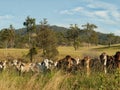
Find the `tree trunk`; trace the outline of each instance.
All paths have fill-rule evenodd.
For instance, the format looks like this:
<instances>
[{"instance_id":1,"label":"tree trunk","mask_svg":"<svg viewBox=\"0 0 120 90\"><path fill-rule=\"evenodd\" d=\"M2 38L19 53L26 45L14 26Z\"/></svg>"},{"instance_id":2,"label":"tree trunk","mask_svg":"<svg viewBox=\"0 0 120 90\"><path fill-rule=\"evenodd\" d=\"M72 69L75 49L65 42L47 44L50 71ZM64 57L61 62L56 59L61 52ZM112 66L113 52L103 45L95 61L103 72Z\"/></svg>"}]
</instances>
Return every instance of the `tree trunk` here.
<instances>
[{"instance_id":1,"label":"tree trunk","mask_svg":"<svg viewBox=\"0 0 120 90\"><path fill-rule=\"evenodd\" d=\"M111 46L111 40L109 43L109 49Z\"/></svg>"}]
</instances>

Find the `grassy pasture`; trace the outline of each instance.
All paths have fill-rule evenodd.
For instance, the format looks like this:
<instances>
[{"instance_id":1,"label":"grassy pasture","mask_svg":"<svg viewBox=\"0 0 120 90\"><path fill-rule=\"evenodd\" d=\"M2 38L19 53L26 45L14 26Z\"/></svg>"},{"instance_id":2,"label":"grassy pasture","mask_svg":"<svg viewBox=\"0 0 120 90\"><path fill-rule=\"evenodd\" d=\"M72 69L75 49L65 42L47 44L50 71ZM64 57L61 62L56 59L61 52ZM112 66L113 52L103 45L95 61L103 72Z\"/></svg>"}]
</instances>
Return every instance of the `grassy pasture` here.
<instances>
[{"instance_id":1,"label":"grassy pasture","mask_svg":"<svg viewBox=\"0 0 120 90\"><path fill-rule=\"evenodd\" d=\"M113 74L106 74L99 72L93 73L89 76L87 76L85 72L78 72L74 75L75 74L67 74L64 72L55 70L50 73L42 74L38 74L33 75L29 74L25 74L25 76L19 76L17 72L13 71L5 71L1 73L0 74L0 90L120 90L120 71L118 70ZM85 47L81 47L76 51L75 52L73 47L58 47L59 53L58 59L65 57L66 55L70 55L73 57L77 57L82 58L87 55L91 56L92 57L97 57L103 52L105 52L109 54L110 55L114 55L116 51L119 51L120 49L120 45L114 45L110 48L109 48L105 46L97 46ZM4 49L0 49L0 57L1 59L5 59L6 55L9 55L17 58L18 57L22 57L28 53L28 49L8 49L7 51Z\"/></svg>"},{"instance_id":2,"label":"grassy pasture","mask_svg":"<svg viewBox=\"0 0 120 90\"><path fill-rule=\"evenodd\" d=\"M28 49L0 49L0 59L5 59L7 55L8 56L11 56L16 58L21 57L27 54L28 53Z\"/></svg>"},{"instance_id":3,"label":"grassy pasture","mask_svg":"<svg viewBox=\"0 0 120 90\"><path fill-rule=\"evenodd\" d=\"M90 57L95 57L99 56L102 52L105 52L109 55L114 55L116 51L120 51L120 45L118 44L119 45L114 45L109 48L110 47L104 46L97 46L83 47L79 47L79 49L75 51L73 47L68 47L62 46L64 47L58 47L59 54L58 59L60 59L67 55L71 55L73 57L77 57L82 58L87 55L92 56ZM12 56L16 58L18 57L22 57L26 55L27 54L29 50L27 49L6 49L8 50L4 49L0 49L0 58L2 59L6 57L7 56ZM42 50L38 51L41 53Z\"/></svg>"},{"instance_id":4,"label":"grassy pasture","mask_svg":"<svg viewBox=\"0 0 120 90\"><path fill-rule=\"evenodd\" d=\"M62 57L68 54L69 55L73 56L74 57L78 57L82 58L87 55L93 57L97 57L103 52L105 52L109 55L113 55L118 51L120 51L120 45L114 45L110 47L106 46L98 46L84 47L80 47L76 52L73 47L59 47L58 49L60 53L59 57L61 58Z\"/></svg>"}]
</instances>

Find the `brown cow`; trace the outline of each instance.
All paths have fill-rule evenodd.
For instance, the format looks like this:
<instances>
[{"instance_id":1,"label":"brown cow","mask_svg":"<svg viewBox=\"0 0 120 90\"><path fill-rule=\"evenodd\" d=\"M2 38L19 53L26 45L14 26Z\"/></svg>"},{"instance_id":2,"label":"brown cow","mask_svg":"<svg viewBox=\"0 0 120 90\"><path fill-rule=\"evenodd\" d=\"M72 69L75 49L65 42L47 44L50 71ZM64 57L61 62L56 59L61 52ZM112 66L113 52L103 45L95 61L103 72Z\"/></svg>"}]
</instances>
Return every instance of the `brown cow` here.
<instances>
[{"instance_id":1,"label":"brown cow","mask_svg":"<svg viewBox=\"0 0 120 90\"><path fill-rule=\"evenodd\" d=\"M120 68L120 51L116 52L116 54L114 55L116 66L117 64L117 68Z\"/></svg>"},{"instance_id":2,"label":"brown cow","mask_svg":"<svg viewBox=\"0 0 120 90\"><path fill-rule=\"evenodd\" d=\"M59 69L62 69L69 72L75 71L74 70L77 63L77 61L69 55L66 55L66 57L62 59L58 60L56 67Z\"/></svg>"},{"instance_id":3,"label":"brown cow","mask_svg":"<svg viewBox=\"0 0 120 90\"><path fill-rule=\"evenodd\" d=\"M114 56L111 56L107 55L104 51L100 56L100 58L101 64L103 68L105 73L107 73L107 72L116 68L116 65Z\"/></svg>"}]
</instances>

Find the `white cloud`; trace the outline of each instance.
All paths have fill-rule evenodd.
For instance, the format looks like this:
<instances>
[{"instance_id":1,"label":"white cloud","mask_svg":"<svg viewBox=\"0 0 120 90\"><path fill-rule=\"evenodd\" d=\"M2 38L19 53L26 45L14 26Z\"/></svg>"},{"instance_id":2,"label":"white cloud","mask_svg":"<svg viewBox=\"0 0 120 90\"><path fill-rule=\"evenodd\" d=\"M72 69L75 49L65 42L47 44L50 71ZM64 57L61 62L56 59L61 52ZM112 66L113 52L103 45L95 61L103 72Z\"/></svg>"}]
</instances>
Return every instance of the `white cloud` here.
<instances>
[{"instance_id":1,"label":"white cloud","mask_svg":"<svg viewBox=\"0 0 120 90\"><path fill-rule=\"evenodd\" d=\"M105 19L109 19L109 12L107 11L97 11L93 12L93 14L101 18Z\"/></svg>"},{"instance_id":2,"label":"white cloud","mask_svg":"<svg viewBox=\"0 0 120 90\"><path fill-rule=\"evenodd\" d=\"M115 20L119 22L120 20L120 12L118 11L112 11L111 14Z\"/></svg>"},{"instance_id":3,"label":"white cloud","mask_svg":"<svg viewBox=\"0 0 120 90\"><path fill-rule=\"evenodd\" d=\"M75 8L67 10L64 10L60 11L60 14L64 14L71 15L75 14L79 12L81 12L85 9L82 7L75 7Z\"/></svg>"},{"instance_id":4,"label":"white cloud","mask_svg":"<svg viewBox=\"0 0 120 90\"><path fill-rule=\"evenodd\" d=\"M100 1L95 1L97 2L92 2L87 5L88 8L93 8L94 9L99 8L107 10L111 10L109 11L113 10L117 10L118 9L115 5L108 3L107 3Z\"/></svg>"},{"instance_id":5,"label":"white cloud","mask_svg":"<svg viewBox=\"0 0 120 90\"><path fill-rule=\"evenodd\" d=\"M102 22L103 23L110 24L114 24L118 25L116 24L120 23L120 13L119 9L116 5L109 3L108 3L101 1L95 0L97 1L89 0L84 0L81 2L87 2L85 6L80 6L67 10L65 10L61 11L61 14L74 15L79 15L83 17L81 18L89 18L97 21L97 20Z\"/></svg>"},{"instance_id":6,"label":"white cloud","mask_svg":"<svg viewBox=\"0 0 120 90\"><path fill-rule=\"evenodd\" d=\"M120 30L117 30L113 33L116 33L114 34L120 36Z\"/></svg>"},{"instance_id":7,"label":"white cloud","mask_svg":"<svg viewBox=\"0 0 120 90\"><path fill-rule=\"evenodd\" d=\"M7 19L12 19L14 17L11 15L2 15L4 16L0 16L0 20Z\"/></svg>"},{"instance_id":8,"label":"white cloud","mask_svg":"<svg viewBox=\"0 0 120 90\"><path fill-rule=\"evenodd\" d=\"M64 10L59 12L61 13L59 14L65 14L72 15L74 13L69 11L70 10Z\"/></svg>"},{"instance_id":9,"label":"white cloud","mask_svg":"<svg viewBox=\"0 0 120 90\"><path fill-rule=\"evenodd\" d=\"M82 7L77 7L73 9L70 11L76 12L80 12L84 10L84 8Z\"/></svg>"},{"instance_id":10,"label":"white cloud","mask_svg":"<svg viewBox=\"0 0 120 90\"><path fill-rule=\"evenodd\" d=\"M88 8L93 9L98 9L99 12L99 9L103 10L104 12L100 14L107 18L108 17L110 18L108 19L113 19L113 21L117 21L116 20L120 22L120 14L119 7L111 3L101 2L103 1L99 1L95 2L92 2L87 5Z\"/></svg>"},{"instance_id":11,"label":"white cloud","mask_svg":"<svg viewBox=\"0 0 120 90\"><path fill-rule=\"evenodd\" d=\"M81 4L77 7L72 8L65 11L67 12L61 14L65 15L63 14L71 15L74 17L72 18L73 17L66 19L64 19L68 22L73 22L71 23L77 22L77 24L80 24L82 21L82 23L87 22L85 23L90 22L95 24L100 28L97 28L97 31L105 33L109 33L112 32L116 35L119 35L120 37L120 30L119 32L120 25L119 27L120 21L120 8L116 5L112 3L107 2L103 2L102 0L101 1L99 0L93 1L95 0L81 0L79 1L83 4ZM76 19L74 16L77 16ZM78 16L81 18L77 18Z\"/></svg>"}]
</instances>

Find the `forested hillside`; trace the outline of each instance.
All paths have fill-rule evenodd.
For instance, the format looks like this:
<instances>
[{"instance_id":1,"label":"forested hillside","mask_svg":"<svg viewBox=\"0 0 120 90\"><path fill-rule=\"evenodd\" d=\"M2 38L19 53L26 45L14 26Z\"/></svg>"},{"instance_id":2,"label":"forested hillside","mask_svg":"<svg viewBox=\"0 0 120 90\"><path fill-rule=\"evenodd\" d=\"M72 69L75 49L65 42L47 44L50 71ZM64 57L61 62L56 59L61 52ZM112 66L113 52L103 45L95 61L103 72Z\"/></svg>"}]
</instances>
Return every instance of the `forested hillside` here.
<instances>
[{"instance_id":1,"label":"forested hillside","mask_svg":"<svg viewBox=\"0 0 120 90\"><path fill-rule=\"evenodd\" d=\"M120 43L120 36L116 36L116 35L114 35L113 33L108 33L108 34L105 34L100 32L96 32L96 31L88 31L88 33L94 33L95 32L96 33L96 35L98 37L98 40L97 43L102 45L108 45L109 43L108 41L110 38L109 38L109 35L111 35L112 40L111 41L112 44L117 44L117 43ZM66 41L66 38L65 37L66 37L66 34L69 31L69 28L61 27L60 26L56 26L56 25L50 26L50 27L54 32L56 32L57 36L58 36L58 40L60 40L60 41L58 41L58 44L61 45L63 43L65 44L66 43L67 46L67 43L69 43L69 42L64 42L64 41ZM80 42L82 44L82 43L87 43L87 40L86 39L87 39L86 30L82 29L79 30L80 33L79 33L79 36L81 40L80 40ZM27 29L23 28L15 30L16 34L20 34L21 36L26 36L27 35ZM37 30L39 30L40 25L37 25ZM61 42L63 38L64 39L63 42ZM60 44L59 42L61 42ZM94 44L93 42L92 44ZM90 36L93 37L93 36Z\"/></svg>"}]
</instances>

